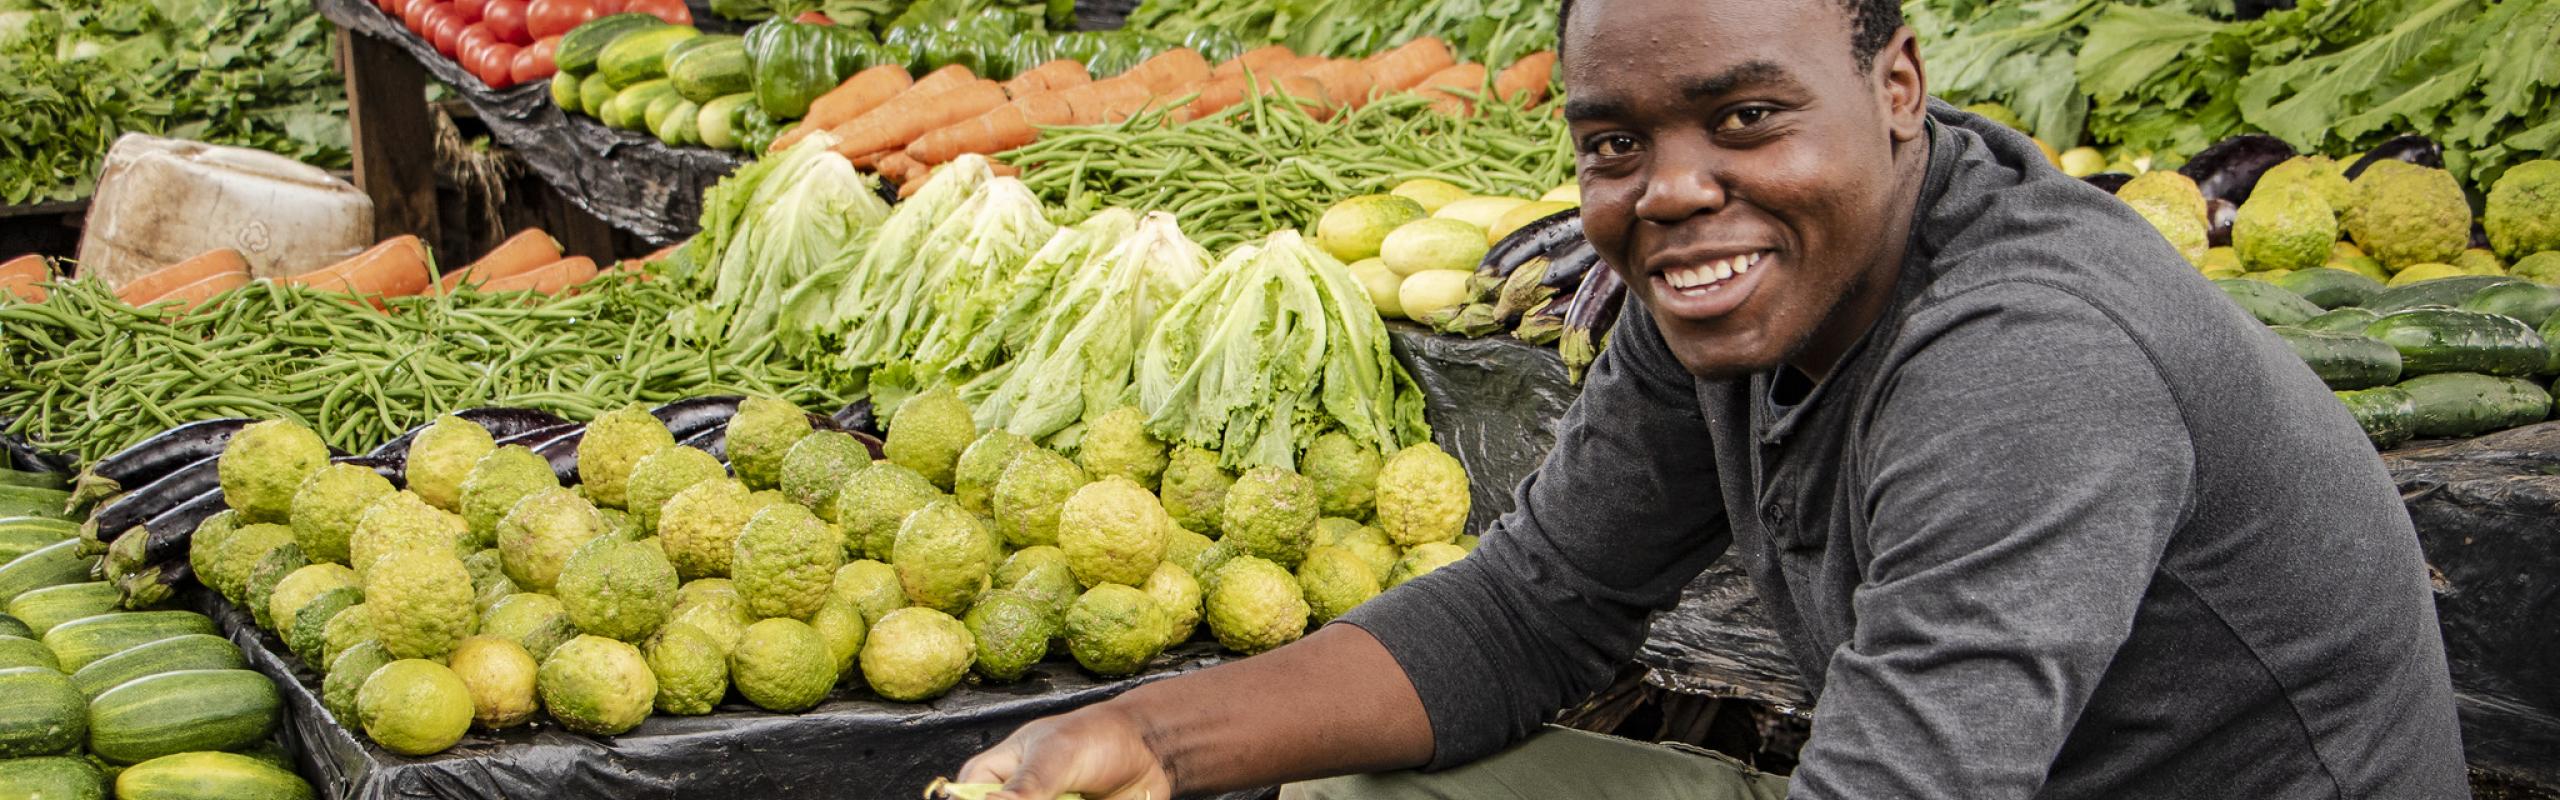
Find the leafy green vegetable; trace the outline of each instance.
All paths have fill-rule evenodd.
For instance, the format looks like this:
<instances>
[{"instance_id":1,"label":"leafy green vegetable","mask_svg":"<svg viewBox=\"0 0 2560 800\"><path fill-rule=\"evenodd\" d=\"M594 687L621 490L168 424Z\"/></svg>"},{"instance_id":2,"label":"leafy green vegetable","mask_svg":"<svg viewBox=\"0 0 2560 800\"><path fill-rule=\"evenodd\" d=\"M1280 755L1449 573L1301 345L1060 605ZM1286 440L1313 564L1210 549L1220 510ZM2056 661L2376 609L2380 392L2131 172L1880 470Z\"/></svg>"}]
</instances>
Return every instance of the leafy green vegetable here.
<instances>
[{"instance_id":1,"label":"leafy green vegetable","mask_svg":"<svg viewBox=\"0 0 2560 800\"><path fill-rule=\"evenodd\" d=\"M846 158L831 151L832 136L815 135L780 153L748 165L706 192L702 234L684 248L687 284L709 295L693 314L693 336L704 339L762 338L785 324L786 295L801 284L851 266L840 257L861 234L890 215L870 176L857 172Z\"/></svg>"},{"instance_id":2,"label":"leafy green vegetable","mask_svg":"<svg viewBox=\"0 0 2560 800\"><path fill-rule=\"evenodd\" d=\"M1095 215L1075 231L1099 228L1104 233L1086 234L1099 244L1049 298L1030 338L977 407L982 426L1003 428L1038 440L1067 431L1081 419L1097 417L1131 401L1132 365L1159 317L1203 278L1209 255L1184 235L1174 216L1158 212L1137 220L1126 211L1113 209Z\"/></svg>"},{"instance_id":3,"label":"leafy green vegetable","mask_svg":"<svg viewBox=\"0 0 2560 800\"><path fill-rule=\"evenodd\" d=\"M14 0L0 18L0 98L0 204L83 198L91 192L101 160L113 139L127 132L141 132L269 150L327 168L345 168L350 160L342 82L332 65L332 28L303 0Z\"/></svg>"}]
</instances>

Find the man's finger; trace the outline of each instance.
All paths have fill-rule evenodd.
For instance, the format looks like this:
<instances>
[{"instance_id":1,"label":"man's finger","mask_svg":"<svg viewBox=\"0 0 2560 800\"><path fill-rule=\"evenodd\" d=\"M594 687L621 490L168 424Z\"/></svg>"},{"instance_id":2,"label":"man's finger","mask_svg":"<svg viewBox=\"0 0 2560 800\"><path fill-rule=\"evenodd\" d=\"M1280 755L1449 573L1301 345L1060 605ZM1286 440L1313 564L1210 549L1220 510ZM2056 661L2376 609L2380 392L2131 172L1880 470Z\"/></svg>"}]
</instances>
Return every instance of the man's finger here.
<instances>
[{"instance_id":1,"label":"man's finger","mask_svg":"<svg viewBox=\"0 0 2560 800\"><path fill-rule=\"evenodd\" d=\"M1019 769L1021 749L1008 741L971 759L959 770L956 783L1004 783Z\"/></svg>"},{"instance_id":2,"label":"man's finger","mask_svg":"<svg viewBox=\"0 0 2560 800\"><path fill-rule=\"evenodd\" d=\"M991 795L989 800L1054 800L1060 790L1036 764L1019 764L1017 769L1004 783L1002 790Z\"/></svg>"}]
</instances>

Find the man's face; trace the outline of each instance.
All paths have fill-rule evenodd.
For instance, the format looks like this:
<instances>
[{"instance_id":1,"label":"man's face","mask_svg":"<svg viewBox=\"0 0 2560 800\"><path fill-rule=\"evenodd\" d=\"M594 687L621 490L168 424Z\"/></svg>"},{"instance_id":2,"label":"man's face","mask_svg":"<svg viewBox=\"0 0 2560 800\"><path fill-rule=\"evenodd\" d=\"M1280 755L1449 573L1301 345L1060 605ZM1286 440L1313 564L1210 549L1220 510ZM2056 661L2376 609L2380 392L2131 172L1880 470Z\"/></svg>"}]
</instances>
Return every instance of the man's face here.
<instances>
[{"instance_id":1,"label":"man's face","mask_svg":"<svg viewBox=\"0 0 2560 800\"><path fill-rule=\"evenodd\" d=\"M1579 0L1563 33L1568 115L1576 145L1586 236L1649 308L1676 358L1695 376L1722 379L1771 370L1813 348L1820 358L1834 358L1867 327L1859 309L1879 309L1903 242L1887 240L1903 229L1895 142L1916 138L1922 102L1916 63L1904 60L1904 39L1878 53L1876 68L1862 71L1852 53L1850 14L1837 0Z\"/></svg>"}]
</instances>

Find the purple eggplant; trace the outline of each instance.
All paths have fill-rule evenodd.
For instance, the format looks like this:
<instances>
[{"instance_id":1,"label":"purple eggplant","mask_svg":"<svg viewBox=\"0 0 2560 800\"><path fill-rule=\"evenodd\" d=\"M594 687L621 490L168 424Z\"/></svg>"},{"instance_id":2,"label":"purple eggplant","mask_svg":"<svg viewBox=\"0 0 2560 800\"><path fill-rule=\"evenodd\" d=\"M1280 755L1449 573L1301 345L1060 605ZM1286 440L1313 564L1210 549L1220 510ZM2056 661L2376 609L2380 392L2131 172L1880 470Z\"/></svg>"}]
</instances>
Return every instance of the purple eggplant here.
<instances>
[{"instance_id":1,"label":"purple eggplant","mask_svg":"<svg viewBox=\"0 0 2560 800\"><path fill-rule=\"evenodd\" d=\"M1549 254L1583 238L1583 222L1578 208L1571 208L1533 221L1506 236L1487 251L1476 272L1498 281L1507 277L1532 260Z\"/></svg>"},{"instance_id":2,"label":"purple eggplant","mask_svg":"<svg viewBox=\"0 0 2560 800\"><path fill-rule=\"evenodd\" d=\"M2232 228L2236 220L2238 206L2235 202L2218 197L2207 199L2208 219L2208 246L2219 247L2230 246Z\"/></svg>"},{"instance_id":3,"label":"purple eggplant","mask_svg":"<svg viewBox=\"0 0 2560 800\"><path fill-rule=\"evenodd\" d=\"M5 465L17 470L53 473L67 473L71 471L69 459L43 452L33 444L5 431L16 421L10 417L0 417L0 465Z\"/></svg>"},{"instance_id":4,"label":"purple eggplant","mask_svg":"<svg viewBox=\"0 0 2560 800\"><path fill-rule=\"evenodd\" d=\"M208 491L218 491L220 486L217 454L202 458L138 489L126 493L102 505L81 525L81 536L101 551L130 529L195 498Z\"/></svg>"},{"instance_id":5,"label":"purple eggplant","mask_svg":"<svg viewBox=\"0 0 2560 800\"><path fill-rule=\"evenodd\" d=\"M2282 140L2262 134L2248 134L2230 138L2209 147L2179 169L2179 173L2195 181L2200 192L2208 199L2222 199L2236 205L2246 201L2262 174L2268 169L2296 156L2296 151Z\"/></svg>"},{"instance_id":6,"label":"purple eggplant","mask_svg":"<svg viewBox=\"0 0 2560 800\"><path fill-rule=\"evenodd\" d=\"M726 425L703 430L691 437L680 441L679 444L708 452L726 466L728 462L725 451Z\"/></svg>"},{"instance_id":7,"label":"purple eggplant","mask_svg":"<svg viewBox=\"0 0 2560 800\"><path fill-rule=\"evenodd\" d=\"M1548 288L1564 291L1580 285L1586 273L1595 268L1606 269L1596 251L1586 240L1576 239L1577 244L1550 255L1550 263L1540 284Z\"/></svg>"},{"instance_id":8,"label":"purple eggplant","mask_svg":"<svg viewBox=\"0 0 2560 800\"><path fill-rule=\"evenodd\" d=\"M875 461L885 459L885 443L883 439L863 431L845 431L865 446L871 457Z\"/></svg>"},{"instance_id":9,"label":"purple eggplant","mask_svg":"<svg viewBox=\"0 0 2560 800\"><path fill-rule=\"evenodd\" d=\"M187 501L145 522L143 542L136 563L145 564L164 562L173 559L186 561L193 533L203 521L227 508L223 493L217 488ZM127 540L120 538L115 546L119 548L127 546Z\"/></svg>"},{"instance_id":10,"label":"purple eggplant","mask_svg":"<svg viewBox=\"0 0 2560 800\"><path fill-rule=\"evenodd\" d=\"M743 397L735 394L689 398L668 403L651 410L652 415L661 421L678 441L686 439L708 428L725 426L728 420L736 414Z\"/></svg>"},{"instance_id":11,"label":"purple eggplant","mask_svg":"<svg viewBox=\"0 0 2560 800\"><path fill-rule=\"evenodd\" d=\"M571 430L583 427L582 423L564 422L556 425L526 431L506 437L497 438L494 443L498 446L521 445L529 448L556 437Z\"/></svg>"},{"instance_id":12,"label":"purple eggplant","mask_svg":"<svg viewBox=\"0 0 2560 800\"><path fill-rule=\"evenodd\" d=\"M128 487L146 485L199 460L219 455L233 435L256 420L245 418L223 418L186 423L170 429L104 458L81 472L74 482L73 505L77 508L122 492Z\"/></svg>"},{"instance_id":13,"label":"purple eggplant","mask_svg":"<svg viewBox=\"0 0 2560 800\"><path fill-rule=\"evenodd\" d=\"M332 463L347 464L364 467L385 478L398 488L405 488L405 453L394 456L372 454L332 457Z\"/></svg>"},{"instance_id":14,"label":"purple eggplant","mask_svg":"<svg viewBox=\"0 0 2560 800\"><path fill-rule=\"evenodd\" d=\"M195 578L189 559L183 556L177 558L152 564L125 575L115 584L120 596L119 605L129 610L138 610L154 607L170 599L185 584Z\"/></svg>"},{"instance_id":15,"label":"purple eggplant","mask_svg":"<svg viewBox=\"0 0 2560 800\"><path fill-rule=\"evenodd\" d=\"M494 438L505 438L531 431L564 424L568 421L556 415L535 409L504 407L483 407L454 411L451 415L480 425ZM412 428L373 450L369 455L405 459L405 453L417 435L434 423L430 421Z\"/></svg>"},{"instance_id":16,"label":"purple eggplant","mask_svg":"<svg viewBox=\"0 0 2560 800\"><path fill-rule=\"evenodd\" d=\"M577 468L577 451L587 429L582 425L530 447L534 452L544 457L550 464L557 478L565 486L579 483Z\"/></svg>"},{"instance_id":17,"label":"purple eggplant","mask_svg":"<svg viewBox=\"0 0 2560 800\"><path fill-rule=\"evenodd\" d=\"M831 416L837 428L845 431L866 434L876 437L881 435L871 400L867 397L849 402Z\"/></svg>"},{"instance_id":18,"label":"purple eggplant","mask_svg":"<svg viewBox=\"0 0 2560 800\"><path fill-rule=\"evenodd\" d=\"M1583 286L1576 292L1573 303L1567 310L1565 327L1558 346L1570 380L1576 384L1605 347L1607 335L1617 318L1625 300L1625 284L1614 270L1591 270Z\"/></svg>"},{"instance_id":19,"label":"purple eggplant","mask_svg":"<svg viewBox=\"0 0 2560 800\"><path fill-rule=\"evenodd\" d=\"M2104 172L2085 176L2082 180L2087 183L2111 194L2115 193L2121 190L2123 186L2130 182L2133 176L2129 174L2117 172Z\"/></svg>"},{"instance_id":20,"label":"purple eggplant","mask_svg":"<svg viewBox=\"0 0 2560 800\"><path fill-rule=\"evenodd\" d=\"M2386 160L2395 160L2438 169L2444 168L2442 145L2429 138L2418 135L2405 135L2388 141L2357 160L2344 174L2350 180L2357 178L2374 163Z\"/></svg>"}]
</instances>

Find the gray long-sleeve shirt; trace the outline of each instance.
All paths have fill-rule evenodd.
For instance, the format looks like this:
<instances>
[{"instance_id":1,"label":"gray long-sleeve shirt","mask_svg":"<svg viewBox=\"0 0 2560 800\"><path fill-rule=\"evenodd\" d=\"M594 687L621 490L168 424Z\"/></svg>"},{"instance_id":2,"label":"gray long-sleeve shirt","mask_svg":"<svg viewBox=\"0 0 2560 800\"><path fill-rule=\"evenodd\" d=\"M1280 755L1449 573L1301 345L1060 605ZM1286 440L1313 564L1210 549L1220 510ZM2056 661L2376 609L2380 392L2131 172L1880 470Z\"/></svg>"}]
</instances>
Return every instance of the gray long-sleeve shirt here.
<instances>
[{"instance_id":1,"label":"gray long-sleeve shirt","mask_svg":"<svg viewBox=\"0 0 2560 800\"><path fill-rule=\"evenodd\" d=\"M2388 475L2346 411L2278 339L2224 298L2122 203L2051 168L2024 136L1933 102L1929 167L1893 307L1819 386L1694 379L1676 363L1640 304L1631 304L1545 460L1474 555L1362 606L1345 619L1378 637L1420 691L1436 739L1435 768L1484 757L1598 687L1641 641L1647 617L1731 546L1817 695L1818 715L1790 795L1801 798L2459 798L2468 793L2446 664L2416 535Z\"/></svg>"}]
</instances>

